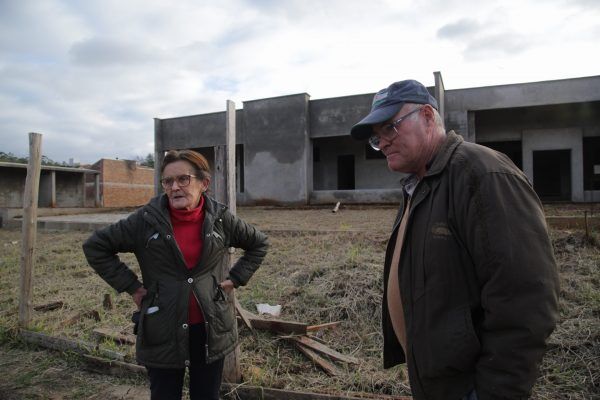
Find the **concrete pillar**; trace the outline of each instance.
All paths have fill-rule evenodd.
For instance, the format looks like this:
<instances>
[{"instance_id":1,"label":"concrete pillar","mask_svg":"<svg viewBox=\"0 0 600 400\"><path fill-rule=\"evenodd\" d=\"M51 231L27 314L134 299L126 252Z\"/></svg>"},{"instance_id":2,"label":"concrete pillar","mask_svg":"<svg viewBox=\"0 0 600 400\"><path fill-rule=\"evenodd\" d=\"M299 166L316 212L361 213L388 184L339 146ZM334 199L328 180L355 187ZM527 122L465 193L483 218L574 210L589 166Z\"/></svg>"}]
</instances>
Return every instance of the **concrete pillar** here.
<instances>
[{"instance_id":1,"label":"concrete pillar","mask_svg":"<svg viewBox=\"0 0 600 400\"><path fill-rule=\"evenodd\" d=\"M441 72L437 71L434 72L435 86L435 97L438 103L438 111L445 125L445 90Z\"/></svg>"},{"instance_id":2,"label":"concrete pillar","mask_svg":"<svg viewBox=\"0 0 600 400\"><path fill-rule=\"evenodd\" d=\"M86 207L86 201L85 203L86 197L86 175L87 174L83 173L81 175L82 194L81 199L81 207L84 208Z\"/></svg>"},{"instance_id":3,"label":"concrete pillar","mask_svg":"<svg viewBox=\"0 0 600 400\"><path fill-rule=\"evenodd\" d=\"M94 185L95 203L95 207L102 207L100 196L100 174L95 174L94 177Z\"/></svg>"},{"instance_id":4,"label":"concrete pillar","mask_svg":"<svg viewBox=\"0 0 600 400\"><path fill-rule=\"evenodd\" d=\"M468 123L468 127L465 138L467 141L475 143L476 141L476 116L474 111L468 111L467 114Z\"/></svg>"},{"instance_id":5,"label":"concrete pillar","mask_svg":"<svg viewBox=\"0 0 600 400\"><path fill-rule=\"evenodd\" d=\"M52 208L56 208L57 204L56 203L56 171L52 170L50 176L50 207ZM85 192L85 180L84 182L84 194Z\"/></svg>"}]
</instances>

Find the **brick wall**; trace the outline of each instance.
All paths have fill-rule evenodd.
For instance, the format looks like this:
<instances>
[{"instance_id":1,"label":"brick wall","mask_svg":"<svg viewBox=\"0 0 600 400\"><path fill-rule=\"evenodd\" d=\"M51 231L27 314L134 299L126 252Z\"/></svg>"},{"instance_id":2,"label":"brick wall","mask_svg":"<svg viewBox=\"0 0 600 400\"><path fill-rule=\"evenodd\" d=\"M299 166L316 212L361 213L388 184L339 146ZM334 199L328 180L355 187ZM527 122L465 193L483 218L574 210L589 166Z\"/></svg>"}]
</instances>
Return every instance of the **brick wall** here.
<instances>
[{"instance_id":1,"label":"brick wall","mask_svg":"<svg viewBox=\"0 0 600 400\"><path fill-rule=\"evenodd\" d=\"M125 160L118 160L102 159L94 164L92 168L100 171L100 190L103 207L123 207L140 206L147 203L154 195L154 171L152 168L142 167L136 164L135 161Z\"/></svg>"}]
</instances>

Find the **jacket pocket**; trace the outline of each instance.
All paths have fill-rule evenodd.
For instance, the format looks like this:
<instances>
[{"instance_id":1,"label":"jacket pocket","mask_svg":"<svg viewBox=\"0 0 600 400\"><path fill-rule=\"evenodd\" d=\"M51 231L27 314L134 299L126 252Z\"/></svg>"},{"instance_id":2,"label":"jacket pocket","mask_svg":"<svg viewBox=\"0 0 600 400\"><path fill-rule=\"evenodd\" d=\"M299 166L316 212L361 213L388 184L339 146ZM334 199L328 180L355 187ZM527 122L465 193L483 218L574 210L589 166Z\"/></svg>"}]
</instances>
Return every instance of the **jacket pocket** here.
<instances>
[{"instance_id":1,"label":"jacket pocket","mask_svg":"<svg viewBox=\"0 0 600 400\"><path fill-rule=\"evenodd\" d=\"M468 306L462 306L448 311L443 323L437 325L435 330L430 331L427 335L418 341L419 345L415 352L420 373L424 378L431 378L454 375L458 372L466 372L472 370L480 353L480 343L473 326L470 310Z\"/></svg>"},{"instance_id":2,"label":"jacket pocket","mask_svg":"<svg viewBox=\"0 0 600 400\"><path fill-rule=\"evenodd\" d=\"M229 296L219 284L216 277L213 275L213 295L212 299L214 308L214 313L215 319L214 324L216 332L227 332L233 329L235 318L232 305L230 301Z\"/></svg>"},{"instance_id":3,"label":"jacket pocket","mask_svg":"<svg viewBox=\"0 0 600 400\"><path fill-rule=\"evenodd\" d=\"M171 329L172 322L167 311L160 304L157 291L144 298L140 312L140 316L138 330L138 336L144 346L155 346L163 344L169 340L172 328Z\"/></svg>"}]
</instances>

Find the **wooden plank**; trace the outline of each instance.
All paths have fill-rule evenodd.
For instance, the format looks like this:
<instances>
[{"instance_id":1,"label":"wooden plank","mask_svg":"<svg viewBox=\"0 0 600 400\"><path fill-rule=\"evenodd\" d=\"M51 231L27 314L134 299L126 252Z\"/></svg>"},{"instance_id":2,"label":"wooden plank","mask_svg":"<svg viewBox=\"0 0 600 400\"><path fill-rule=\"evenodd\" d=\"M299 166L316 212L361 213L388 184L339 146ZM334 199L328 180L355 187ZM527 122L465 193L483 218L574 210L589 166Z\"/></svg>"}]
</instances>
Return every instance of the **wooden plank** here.
<instances>
[{"instance_id":1,"label":"wooden plank","mask_svg":"<svg viewBox=\"0 0 600 400\"><path fill-rule=\"evenodd\" d=\"M93 319L97 322L100 322L101 320L99 313L95 310L89 310L91 311L84 312L80 312L75 314L68 319L64 321L64 324L68 326L73 324L80 320L80 319L85 318Z\"/></svg>"},{"instance_id":2,"label":"wooden plank","mask_svg":"<svg viewBox=\"0 0 600 400\"><path fill-rule=\"evenodd\" d=\"M36 311L43 312L55 310L63 307L63 302L61 301L56 301L54 302L53 302L42 305L35 306L34 309Z\"/></svg>"},{"instance_id":3,"label":"wooden plank","mask_svg":"<svg viewBox=\"0 0 600 400\"><path fill-rule=\"evenodd\" d=\"M288 321L272 318L266 318L253 313L244 309L240 305L240 308L254 329L267 330L275 333L288 334L298 334L302 335L307 333L307 324L293 321Z\"/></svg>"},{"instance_id":4,"label":"wooden plank","mask_svg":"<svg viewBox=\"0 0 600 400\"><path fill-rule=\"evenodd\" d=\"M247 312L241 305L237 299L237 296L234 300L235 306L237 313L240 317L248 329L253 330L252 324L248 317Z\"/></svg>"},{"instance_id":5,"label":"wooden plank","mask_svg":"<svg viewBox=\"0 0 600 400\"><path fill-rule=\"evenodd\" d=\"M41 170L41 146L42 134L30 132L29 135L29 160L27 171L24 193L23 205L24 211L22 225L22 239L21 260L20 283L19 320L19 326L23 328L27 327L31 321L32 307L33 273L35 254L34 256L37 228L37 212L39 192L39 185Z\"/></svg>"},{"instance_id":6,"label":"wooden plank","mask_svg":"<svg viewBox=\"0 0 600 400\"><path fill-rule=\"evenodd\" d=\"M298 350L304 354L308 358L330 376L340 376L341 373L336 366L332 363L324 359L311 349L296 341L294 341L294 344Z\"/></svg>"},{"instance_id":7,"label":"wooden plank","mask_svg":"<svg viewBox=\"0 0 600 400\"><path fill-rule=\"evenodd\" d=\"M324 354L336 360L348 363L355 364L359 364L359 360L354 357L345 355L334 350L306 336L290 336L285 339L300 343L305 346L322 354Z\"/></svg>"},{"instance_id":8,"label":"wooden plank","mask_svg":"<svg viewBox=\"0 0 600 400\"><path fill-rule=\"evenodd\" d=\"M22 340L28 343L40 346L46 348L61 351L70 351L79 354L85 354L96 353L108 358L120 361L124 361L125 357L122 353L104 349L100 349L99 347L87 342L68 339L60 337L55 337L38 332L21 329L19 333Z\"/></svg>"},{"instance_id":9,"label":"wooden plank","mask_svg":"<svg viewBox=\"0 0 600 400\"><path fill-rule=\"evenodd\" d=\"M326 329L333 328L337 327L343 321L335 321L337 322L333 322L316 325L311 325L307 327L307 331L310 332Z\"/></svg>"},{"instance_id":10,"label":"wooden plank","mask_svg":"<svg viewBox=\"0 0 600 400\"><path fill-rule=\"evenodd\" d=\"M258 317L251 316L249 319L254 329L265 330L277 333L290 334L298 334L302 335L307 333L307 324L292 321L288 321L276 319L269 319Z\"/></svg>"},{"instance_id":11,"label":"wooden plank","mask_svg":"<svg viewBox=\"0 0 600 400\"><path fill-rule=\"evenodd\" d=\"M108 339L113 341L118 344L129 344L134 345L136 342L136 336L129 334L127 335L104 328L97 328L92 331L92 334L98 339Z\"/></svg>"},{"instance_id":12,"label":"wooden plank","mask_svg":"<svg viewBox=\"0 0 600 400\"><path fill-rule=\"evenodd\" d=\"M334 394L326 394L306 392L293 391L252 386L222 383L221 388L221 396L227 400L236 400L240 399L249 400L279 400L283 399L288 400L364 400L364 396L353 396ZM378 395L372 394L369 398L373 399L388 400L412 400L411 396L400 396Z\"/></svg>"},{"instance_id":13,"label":"wooden plank","mask_svg":"<svg viewBox=\"0 0 600 400\"><path fill-rule=\"evenodd\" d=\"M92 356L84 353L83 357L87 364L92 367L94 371L116 376L122 376L124 372L146 375L146 368L142 366L135 364L114 360Z\"/></svg>"}]
</instances>

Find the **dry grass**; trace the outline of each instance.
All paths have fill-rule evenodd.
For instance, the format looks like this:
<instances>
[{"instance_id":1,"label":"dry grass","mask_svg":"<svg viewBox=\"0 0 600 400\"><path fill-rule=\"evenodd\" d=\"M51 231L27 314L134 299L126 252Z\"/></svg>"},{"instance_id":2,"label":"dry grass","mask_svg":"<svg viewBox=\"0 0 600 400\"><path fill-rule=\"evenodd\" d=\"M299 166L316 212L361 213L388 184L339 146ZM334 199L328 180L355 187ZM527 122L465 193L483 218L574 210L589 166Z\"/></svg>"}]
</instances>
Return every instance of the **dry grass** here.
<instances>
[{"instance_id":1,"label":"dry grass","mask_svg":"<svg viewBox=\"0 0 600 400\"><path fill-rule=\"evenodd\" d=\"M242 372L248 384L279 388L341 393L360 392L401 395L409 393L404 366L382 371L380 320L382 288L381 272L388 232L395 214L394 208L345 208L335 215L328 209L281 210L242 207L240 215L269 233L272 246L265 262L248 286L238 290L238 297L245 308L253 312L256 303L282 304L282 318L314 324L343 320L337 329L324 331L321 338L329 347L361 359L360 365L340 366L346 373L337 379L326 376L286 342L269 333L241 330ZM552 231L561 274L561 322L551 339L551 347L542 365L542 374L534 391L534 399L590 399L599 393L600 325L600 250L597 243L586 242L580 232ZM86 264L80 249L81 244L88 234L79 233L39 232L35 273L34 305L60 300L66 304L61 310L34 314L33 328L51 334L92 341L91 330L97 327L109 327L118 331L130 332L129 316L135 307L127 295L118 296L100 280ZM17 393L51 384L52 374L45 380L37 380L41 367L79 372L79 361L75 359L57 359L45 352L26 351L13 337L17 325L20 249L20 231L0 230L0 350L8 362L0 361L0 393L5 387ZM67 398L83 398L104 384L105 378L71 374L70 384L79 388ZM84 319L68 326L63 323L71 316L91 309L98 310L102 322ZM101 307L104 293L112 293L115 310L107 311ZM132 346L119 346L104 342L103 347L133 355ZM123 257L136 269L135 258L128 255ZM144 385L140 380L126 383L135 386ZM12 383L16 380L23 382L20 386Z\"/></svg>"}]
</instances>

